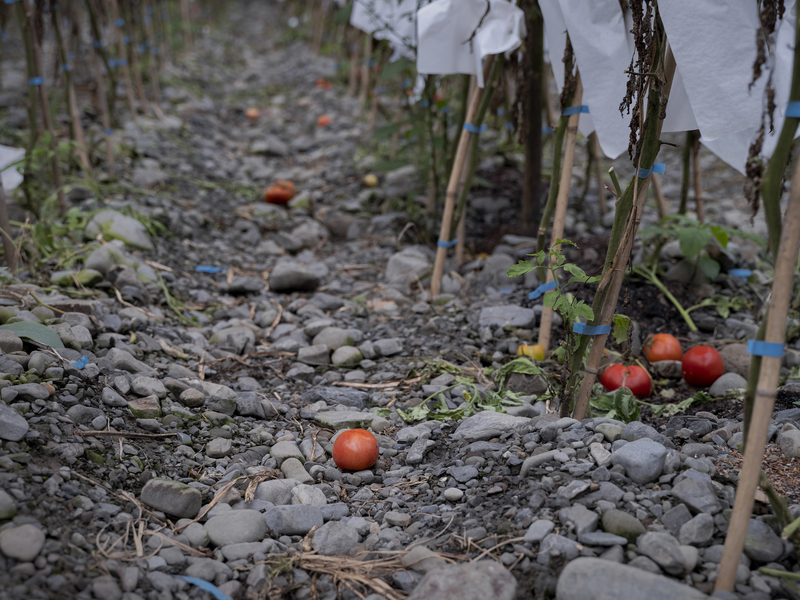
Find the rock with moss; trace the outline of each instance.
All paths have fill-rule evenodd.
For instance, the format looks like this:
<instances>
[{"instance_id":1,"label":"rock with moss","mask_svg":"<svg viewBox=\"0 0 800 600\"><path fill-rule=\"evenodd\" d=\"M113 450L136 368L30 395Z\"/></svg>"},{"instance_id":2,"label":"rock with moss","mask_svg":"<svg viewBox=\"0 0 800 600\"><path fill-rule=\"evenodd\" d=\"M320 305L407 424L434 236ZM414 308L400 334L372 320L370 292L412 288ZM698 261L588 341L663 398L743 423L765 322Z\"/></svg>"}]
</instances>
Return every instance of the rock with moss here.
<instances>
[{"instance_id":1,"label":"rock with moss","mask_svg":"<svg viewBox=\"0 0 800 600\"><path fill-rule=\"evenodd\" d=\"M90 219L85 228L85 238L91 240L96 239L98 235L102 234L105 240L119 240L132 247L144 250L152 251L155 249L145 226L135 218L125 215L114 210L109 209L98 212Z\"/></svg>"}]
</instances>

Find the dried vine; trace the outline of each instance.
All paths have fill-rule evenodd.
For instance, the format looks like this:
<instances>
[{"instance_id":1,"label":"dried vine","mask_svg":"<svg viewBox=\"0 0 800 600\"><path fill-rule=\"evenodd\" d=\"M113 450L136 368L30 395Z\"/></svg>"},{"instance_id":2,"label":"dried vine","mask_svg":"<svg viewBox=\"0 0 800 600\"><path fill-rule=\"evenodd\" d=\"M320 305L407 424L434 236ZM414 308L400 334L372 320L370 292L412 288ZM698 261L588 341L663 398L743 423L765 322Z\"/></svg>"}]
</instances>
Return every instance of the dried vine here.
<instances>
[{"instance_id":1,"label":"dried vine","mask_svg":"<svg viewBox=\"0 0 800 600\"><path fill-rule=\"evenodd\" d=\"M653 18L655 10L653 0L646 0L642 3L635 2L630 5L633 24L632 32L636 52L632 58L628 72L629 76L626 88L626 94L621 103L619 108L621 115L631 114L628 152L630 160L641 151L642 140L639 135L640 124L643 117L641 99L645 89L650 67L653 62L654 42Z\"/></svg>"}]
</instances>

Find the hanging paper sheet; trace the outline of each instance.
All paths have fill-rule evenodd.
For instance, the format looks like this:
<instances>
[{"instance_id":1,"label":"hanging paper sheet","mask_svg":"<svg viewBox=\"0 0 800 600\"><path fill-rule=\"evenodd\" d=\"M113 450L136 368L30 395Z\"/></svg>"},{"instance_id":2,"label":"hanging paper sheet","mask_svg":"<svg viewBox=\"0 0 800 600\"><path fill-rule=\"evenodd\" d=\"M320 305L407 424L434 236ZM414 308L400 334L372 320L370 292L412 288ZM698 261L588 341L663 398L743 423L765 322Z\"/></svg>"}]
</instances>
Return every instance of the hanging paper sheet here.
<instances>
[{"instance_id":1,"label":"hanging paper sheet","mask_svg":"<svg viewBox=\"0 0 800 600\"><path fill-rule=\"evenodd\" d=\"M351 25L379 39L388 40L394 51L391 60L396 60L402 56L410 59L414 58L416 42L415 21L415 13L417 9L417 0L354 0L350 21Z\"/></svg>"},{"instance_id":2,"label":"hanging paper sheet","mask_svg":"<svg viewBox=\"0 0 800 600\"><path fill-rule=\"evenodd\" d=\"M484 87L482 63L485 56L507 52L518 48L526 34L523 11L506 0L436 0L417 12L419 41L417 57L417 71L424 74L450 74L459 73L476 75L479 87Z\"/></svg>"},{"instance_id":3,"label":"hanging paper sheet","mask_svg":"<svg viewBox=\"0 0 800 600\"><path fill-rule=\"evenodd\" d=\"M23 177L19 170L20 165L8 167L25 157L25 150L6 146L0 145L0 171L2 171L2 186L6 192L13 190L22 183Z\"/></svg>"}]
</instances>

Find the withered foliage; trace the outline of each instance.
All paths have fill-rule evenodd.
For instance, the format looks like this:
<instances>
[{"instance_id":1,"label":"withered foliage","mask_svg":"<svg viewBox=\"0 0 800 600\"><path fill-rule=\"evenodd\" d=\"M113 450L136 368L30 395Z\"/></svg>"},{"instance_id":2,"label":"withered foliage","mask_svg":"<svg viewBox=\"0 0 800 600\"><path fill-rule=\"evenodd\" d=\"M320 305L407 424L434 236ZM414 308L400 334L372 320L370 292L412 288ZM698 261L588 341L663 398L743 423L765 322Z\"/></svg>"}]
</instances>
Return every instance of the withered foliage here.
<instances>
[{"instance_id":1,"label":"withered foliage","mask_svg":"<svg viewBox=\"0 0 800 600\"><path fill-rule=\"evenodd\" d=\"M753 77L749 87L750 89L762 75L762 68L767 60L767 46L768 38L774 33L778 20L783 18L785 9L784 0L762 0L760 15L761 30L756 32L757 56L753 65Z\"/></svg>"},{"instance_id":2,"label":"withered foliage","mask_svg":"<svg viewBox=\"0 0 800 600\"><path fill-rule=\"evenodd\" d=\"M631 32L634 38L635 53L631 60L629 71L629 76L626 88L626 94L619 107L621 114L631 114L630 133L628 152L631 160L639 150L641 142L639 135L640 122L643 116L641 99L646 87L647 78L653 62L655 46L655 33L653 27L653 17L656 10L653 0L646 0L642 2L634 2L630 4L633 26Z\"/></svg>"},{"instance_id":3,"label":"withered foliage","mask_svg":"<svg viewBox=\"0 0 800 600\"><path fill-rule=\"evenodd\" d=\"M577 82L574 70L572 67L574 64L574 54L569 35L566 35L566 44L564 54L562 61L569 68L565 69L565 78L564 83L560 97L560 104L562 109L566 107L569 100L575 92Z\"/></svg>"}]
</instances>

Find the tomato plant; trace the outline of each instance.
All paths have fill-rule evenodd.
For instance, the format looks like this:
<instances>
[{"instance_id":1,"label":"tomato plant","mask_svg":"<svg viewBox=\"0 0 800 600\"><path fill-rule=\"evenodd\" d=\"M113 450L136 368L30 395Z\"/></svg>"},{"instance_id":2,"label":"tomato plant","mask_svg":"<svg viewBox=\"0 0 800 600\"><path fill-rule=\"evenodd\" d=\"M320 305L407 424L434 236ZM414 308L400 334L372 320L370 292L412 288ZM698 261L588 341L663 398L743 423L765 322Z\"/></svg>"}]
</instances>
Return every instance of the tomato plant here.
<instances>
[{"instance_id":1,"label":"tomato plant","mask_svg":"<svg viewBox=\"0 0 800 600\"><path fill-rule=\"evenodd\" d=\"M682 362L682 371L684 379L687 383L693 386L708 386L712 384L720 377L724 374L724 362L719 352L712 347L700 345L690 349L683 355Z\"/></svg>"},{"instance_id":2,"label":"tomato plant","mask_svg":"<svg viewBox=\"0 0 800 600\"><path fill-rule=\"evenodd\" d=\"M338 467L345 470L356 471L367 469L373 466L379 457L379 448L377 440L371 432L363 429L351 429L341 433L334 442L332 451L333 459Z\"/></svg>"},{"instance_id":3,"label":"tomato plant","mask_svg":"<svg viewBox=\"0 0 800 600\"><path fill-rule=\"evenodd\" d=\"M613 391L626 386L636 397L648 397L652 390L652 381L647 371L643 368L637 365L627 366L619 364L614 364L606 368L601 377L600 382L607 391Z\"/></svg>"},{"instance_id":4,"label":"tomato plant","mask_svg":"<svg viewBox=\"0 0 800 600\"><path fill-rule=\"evenodd\" d=\"M650 363L668 360L673 360L677 361L681 360L683 353L680 342L672 334L658 333L648 337L643 347L644 353Z\"/></svg>"}]
</instances>

